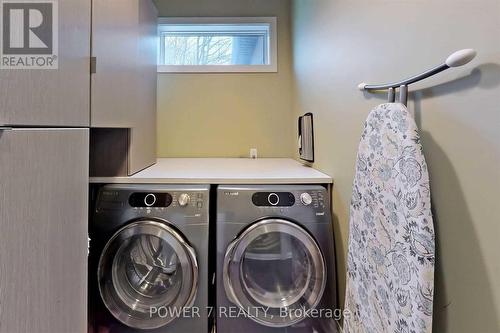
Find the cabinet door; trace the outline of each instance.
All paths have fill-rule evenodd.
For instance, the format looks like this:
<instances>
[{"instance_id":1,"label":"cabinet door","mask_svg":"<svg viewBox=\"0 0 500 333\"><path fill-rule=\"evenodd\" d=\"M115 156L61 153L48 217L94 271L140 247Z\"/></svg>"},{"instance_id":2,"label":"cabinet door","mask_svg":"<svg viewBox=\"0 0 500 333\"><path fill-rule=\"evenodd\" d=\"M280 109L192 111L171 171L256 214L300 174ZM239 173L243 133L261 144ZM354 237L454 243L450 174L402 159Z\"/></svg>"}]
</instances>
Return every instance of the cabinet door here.
<instances>
[{"instance_id":1,"label":"cabinet door","mask_svg":"<svg viewBox=\"0 0 500 333\"><path fill-rule=\"evenodd\" d=\"M93 0L92 35L92 54L96 59L96 72L92 76L91 117L92 127L122 127L127 128L133 125L138 106L137 99L137 80L139 72L137 63L138 23L138 13L139 2L148 0Z\"/></svg>"},{"instance_id":2,"label":"cabinet door","mask_svg":"<svg viewBox=\"0 0 500 333\"><path fill-rule=\"evenodd\" d=\"M157 120L156 116L157 104L157 40L156 38L158 29L157 22L158 13L154 4L149 0L139 0L139 19L137 55L137 66L138 72L137 83L137 101L139 105L135 114L135 120L130 135L129 160L128 167L130 175L135 173L156 162L156 126Z\"/></svg>"},{"instance_id":3,"label":"cabinet door","mask_svg":"<svg viewBox=\"0 0 500 333\"><path fill-rule=\"evenodd\" d=\"M92 76L91 101L91 126L97 128L130 128L128 158L128 173L132 174L154 163L156 159L156 101L157 79L157 9L151 0L93 0L92 54L96 59L96 71Z\"/></svg>"},{"instance_id":4,"label":"cabinet door","mask_svg":"<svg viewBox=\"0 0 500 333\"><path fill-rule=\"evenodd\" d=\"M17 130L0 130L0 333L86 333L87 268L88 182L88 129L21 129Z\"/></svg>"},{"instance_id":5,"label":"cabinet door","mask_svg":"<svg viewBox=\"0 0 500 333\"><path fill-rule=\"evenodd\" d=\"M59 69L30 69L0 70L0 125L20 125L84 127L89 126L90 116L90 44L91 4L90 0L66 0L58 2L58 17L59 27L58 31Z\"/></svg>"}]
</instances>

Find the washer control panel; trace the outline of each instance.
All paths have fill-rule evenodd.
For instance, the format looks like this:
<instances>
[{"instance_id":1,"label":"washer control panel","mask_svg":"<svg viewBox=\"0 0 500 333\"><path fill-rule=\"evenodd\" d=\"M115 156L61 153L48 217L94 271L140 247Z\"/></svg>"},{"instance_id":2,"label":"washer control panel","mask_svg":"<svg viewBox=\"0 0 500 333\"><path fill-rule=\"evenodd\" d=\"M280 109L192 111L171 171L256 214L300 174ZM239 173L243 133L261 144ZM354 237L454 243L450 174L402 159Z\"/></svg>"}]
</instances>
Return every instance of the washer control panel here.
<instances>
[{"instance_id":1,"label":"washer control panel","mask_svg":"<svg viewBox=\"0 0 500 333\"><path fill-rule=\"evenodd\" d=\"M93 222L104 229L110 230L128 221L138 219L155 218L167 221L173 224L207 224L209 219L210 185L184 185L140 184L110 184L94 189L98 191L91 194L95 198Z\"/></svg>"},{"instance_id":2,"label":"washer control panel","mask_svg":"<svg viewBox=\"0 0 500 333\"><path fill-rule=\"evenodd\" d=\"M160 192L133 192L129 198L129 203L131 207L138 208L149 208L186 207L192 206L200 209L204 207L204 198L203 193L193 192L189 193L185 192L174 192L170 193Z\"/></svg>"},{"instance_id":3,"label":"washer control panel","mask_svg":"<svg viewBox=\"0 0 500 333\"><path fill-rule=\"evenodd\" d=\"M206 205L206 200L209 198L206 198L204 193L200 192L172 192L173 200L172 207L187 208L191 207L199 210L204 208Z\"/></svg>"}]
</instances>

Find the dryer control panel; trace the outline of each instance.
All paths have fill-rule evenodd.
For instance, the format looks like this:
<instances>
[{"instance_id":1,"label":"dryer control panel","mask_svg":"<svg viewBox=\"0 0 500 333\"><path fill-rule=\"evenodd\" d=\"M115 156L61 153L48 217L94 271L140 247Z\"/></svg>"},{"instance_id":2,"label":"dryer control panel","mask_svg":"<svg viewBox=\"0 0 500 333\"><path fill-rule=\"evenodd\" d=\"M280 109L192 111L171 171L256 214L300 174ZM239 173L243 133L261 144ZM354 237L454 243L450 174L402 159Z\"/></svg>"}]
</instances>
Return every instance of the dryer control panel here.
<instances>
[{"instance_id":1,"label":"dryer control panel","mask_svg":"<svg viewBox=\"0 0 500 333\"><path fill-rule=\"evenodd\" d=\"M323 208L325 205L325 199L322 191L309 191L305 192L298 192L294 193L290 192L257 192L252 195L252 201L255 206L260 207L291 207L297 204L305 206L310 206L316 208Z\"/></svg>"},{"instance_id":2,"label":"dryer control panel","mask_svg":"<svg viewBox=\"0 0 500 333\"><path fill-rule=\"evenodd\" d=\"M135 207L144 207L165 208L170 206L173 200L172 196L168 193L154 193L140 192L136 192L131 194L129 198L129 202L130 206Z\"/></svg>"},{"instance_id":3,"label":"dryer control panel","mask_svg":"<svg viewBox=\"0 0 500 333\"><path fill-rule=\"evenodd\" d=\"M320 223L331 223L331 218L330 199L328 189L320 185L222 185L217 188L217 216L219 223L230 223L245 224L245 221L258 221L264 218L283 218L291 221L295 221L304 225Z\"/></svg>"},{"instance_id":4,"label":"dryer control panel","mask_svg":"<svg viewBox=\"0 0 500 333\"><path fill-rule=\"evenodd\" d=\"M308 191L306 192L300 193L300 201L302 205L321 209L325 207L325 201L326 199L323 191Z\"/></svg>"},{"instance_id":5,"label":"dryer control panel","mask_svg":"<svg viewBox=\"0 0 500 333\"><path fill-rule=\"evenodd\" d=\"M287 192L258 192L253 194L252 199L253 204L260 207L292 207L295 203L295 197L293 193Z\"/></svg>"}]
</instances>

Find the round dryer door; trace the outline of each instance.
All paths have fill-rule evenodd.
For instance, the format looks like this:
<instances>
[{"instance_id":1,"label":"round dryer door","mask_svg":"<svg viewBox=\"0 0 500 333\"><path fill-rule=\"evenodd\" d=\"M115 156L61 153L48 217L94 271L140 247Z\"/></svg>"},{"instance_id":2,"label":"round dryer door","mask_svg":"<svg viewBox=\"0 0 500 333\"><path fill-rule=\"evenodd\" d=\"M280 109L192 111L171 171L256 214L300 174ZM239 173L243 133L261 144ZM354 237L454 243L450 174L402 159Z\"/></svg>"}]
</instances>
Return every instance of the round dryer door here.
<instances>
[{"instance_id":1,"label":"round dryer door","mask_svg":"<svg viewBox=\"0 0 500 333\"><path fill-rule=\"evenodd\" d=\"M225 290L229 300L248 313L248 317L263 325L273 327L288 327L305 319L306 310L314 309L319 303L324 293L327 278L324 258L321 251L316 242L310 234L300 226L289 221L278 219L269 219L253 224L248 228L234 241L229 245L225 257L223 275Z\"/></svg>"},{"instance_id":2,"label":"round dryer door","mask_svg":"<svg viewBox=\"0 0 500 333\"><path fill-rule=\"evenodd\" d=\"M195 252L180 234L165 223L150 220L135 222L119 230L110 240L104 249L100 259L98 271L99 290L104 303L113 316L127 326L140 329L152 329L164 326L175 319L175 315L184 308L192 306L197 291L198 275L198 267Z\"/></svg>"}]
</instances>

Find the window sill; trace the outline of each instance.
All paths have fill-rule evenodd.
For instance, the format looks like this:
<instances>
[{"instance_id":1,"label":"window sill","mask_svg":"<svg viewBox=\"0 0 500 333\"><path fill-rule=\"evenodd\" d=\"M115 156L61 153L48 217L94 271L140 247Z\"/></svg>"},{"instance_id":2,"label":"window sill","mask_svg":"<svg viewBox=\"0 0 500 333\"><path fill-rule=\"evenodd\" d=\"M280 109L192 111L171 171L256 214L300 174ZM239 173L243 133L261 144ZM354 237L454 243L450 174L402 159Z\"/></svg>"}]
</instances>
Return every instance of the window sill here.
<instances>
[{"instance_id":1,"label":"window sill","mask_svg":"<svg viewBox=\"0 0 500 333\"><path fill-rule=\"evenodd\" d=\"M239 66L229 65L216 65L194 66L180 65L182 66L163 65L159 65L157 72L160 73L227 73L278 73L277 65L251 65L247 66L243 65Z\"/></svg>"}]
</instances>

